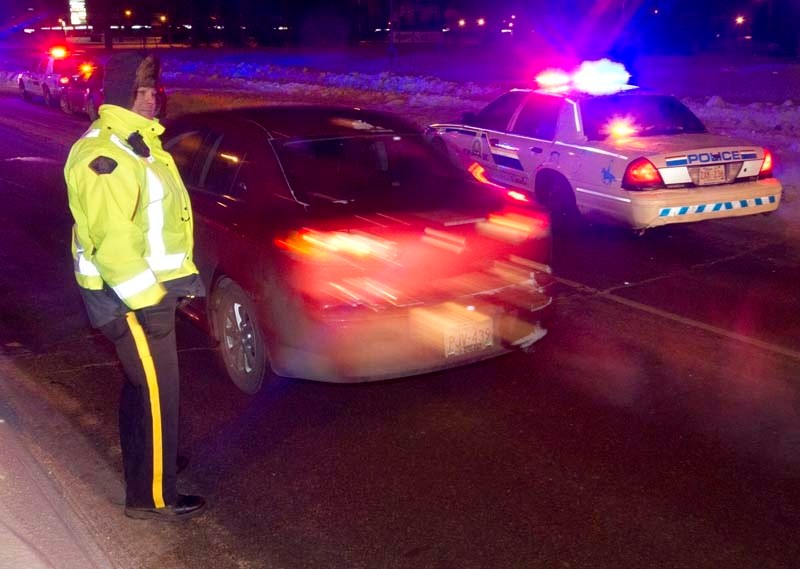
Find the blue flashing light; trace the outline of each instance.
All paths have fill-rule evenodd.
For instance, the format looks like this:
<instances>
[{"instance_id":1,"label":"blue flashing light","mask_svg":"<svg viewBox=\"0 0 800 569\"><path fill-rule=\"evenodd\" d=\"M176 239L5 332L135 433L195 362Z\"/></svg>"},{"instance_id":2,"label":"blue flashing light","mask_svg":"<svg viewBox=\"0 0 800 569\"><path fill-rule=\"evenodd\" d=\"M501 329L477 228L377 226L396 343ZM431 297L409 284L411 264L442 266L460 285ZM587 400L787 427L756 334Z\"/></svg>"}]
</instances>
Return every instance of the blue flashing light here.
<instances>
[{"instance_id":1,"label":"blue flashing light","mask_svg":"<svg viewBox=\"0 0 800 569\"><path fill-rule=\"evenodd\" d=\"M573 74L572 81L575 88L580 91L595 95L610 94L634 87L628 84L630 74L621 63L614 62L608 59L602 59L597 61L590 61L582 63L578 70Z\"/></svg>"}]
</instances>

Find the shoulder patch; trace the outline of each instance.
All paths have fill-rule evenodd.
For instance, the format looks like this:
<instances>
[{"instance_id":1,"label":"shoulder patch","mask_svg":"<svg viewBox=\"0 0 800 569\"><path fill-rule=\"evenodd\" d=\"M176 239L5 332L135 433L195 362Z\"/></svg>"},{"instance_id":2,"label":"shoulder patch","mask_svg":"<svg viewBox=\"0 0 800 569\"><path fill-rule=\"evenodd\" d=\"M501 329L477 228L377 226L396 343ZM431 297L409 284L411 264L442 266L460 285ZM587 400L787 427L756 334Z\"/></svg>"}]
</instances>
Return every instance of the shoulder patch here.
<instances>
[{"instance_id":1,"label":"shoulder patch","mask_svg":"<svg viewBox=\"0 0 800 569\"><path fill-rule=\"evenodd\" d=\"M117 166L117 162L111 158L104 156L98 156L88 165L96 174L100 175L104 174L108 174L114 171Z\"/></svg>"}]
</instances>

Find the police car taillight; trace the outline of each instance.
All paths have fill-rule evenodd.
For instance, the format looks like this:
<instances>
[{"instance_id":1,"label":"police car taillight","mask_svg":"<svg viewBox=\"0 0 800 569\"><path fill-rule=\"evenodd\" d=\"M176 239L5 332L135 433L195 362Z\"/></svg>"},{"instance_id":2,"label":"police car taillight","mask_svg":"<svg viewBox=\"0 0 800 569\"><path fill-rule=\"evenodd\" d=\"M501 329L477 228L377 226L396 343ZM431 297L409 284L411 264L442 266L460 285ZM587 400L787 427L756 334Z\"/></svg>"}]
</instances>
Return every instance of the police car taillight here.
<instances>
[{"instance_id":1,"label":"police car taillight","mask_svg":"<svg viewBox=\"0 0 800 569\"><path fill-rule=\"evenodd\" d=\"M765 148L764 155L764 160L761 168L759 174L759 178L768 178L773 176L773 158L771 152Z\"/></svg>"},{"instance_id":2,"label":"police car taillight","mask_svg":"<svg viewBox=\"0 0 800 569\"><path fill-rule=\"evenodd\" d=\"M627 168L622 181L622 188L629 190L642 190L660 187L664 185L663 180L657 168L647 159L643 157L639 157L631 162Z\"/></svg>"},{"instance_id":3,"label":"police car taillight","mask_svg":"<svg viewBox=\"0 0 800 569\"><path fill-rule=\"evenodd\" d=\"M63 76L59 78L59 83L63 85L69 84L70 78L66 76Z\"/></svg>"}]
</instances>

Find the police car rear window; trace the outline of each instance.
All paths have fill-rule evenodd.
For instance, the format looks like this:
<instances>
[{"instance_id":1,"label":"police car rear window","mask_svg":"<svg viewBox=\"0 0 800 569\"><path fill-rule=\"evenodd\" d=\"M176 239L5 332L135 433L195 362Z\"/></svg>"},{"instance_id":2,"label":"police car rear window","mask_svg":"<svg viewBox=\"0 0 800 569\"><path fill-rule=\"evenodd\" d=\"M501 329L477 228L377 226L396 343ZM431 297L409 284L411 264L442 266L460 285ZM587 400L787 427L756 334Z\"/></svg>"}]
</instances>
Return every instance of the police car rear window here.
<instances>
[{"instance_id":1,"label":"police car rear window","mask_svg":"<svg viewBox=\"0 0 800 569\"><path fill-rule=\"evenodd\" d=\"M667 95L634 95L627 94L596 97L581 101L581 112L586 135L591 140L604 140L610 135L610 127L615 121L622 120L631 125L636 136L642 137L688 133L705 133L706 129L701 120L687 107L675 98Z\"/></svg>"}]
</instances>

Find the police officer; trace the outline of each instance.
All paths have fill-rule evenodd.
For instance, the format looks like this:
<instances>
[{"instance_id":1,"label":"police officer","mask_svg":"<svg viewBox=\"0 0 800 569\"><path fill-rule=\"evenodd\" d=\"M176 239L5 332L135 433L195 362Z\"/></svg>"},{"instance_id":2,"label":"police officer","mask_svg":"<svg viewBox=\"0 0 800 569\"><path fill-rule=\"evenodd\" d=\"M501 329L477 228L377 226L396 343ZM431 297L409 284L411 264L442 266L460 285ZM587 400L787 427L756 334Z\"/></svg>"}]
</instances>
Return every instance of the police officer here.
<instances>
[{"instance_id":1,"label":"police officer","mask_svg":"<svg viewBox=\"0 0 800 569\"><path fill-rule=\"evenodd\" d=\"M193 260L193 218L189 198L171 155L162 149L159 137L165 129L155 117L159 107L160 61L153 55L126 53L113 55L107 62L104 80L104 103L99 109L99 117L73 146L65 166L69 203L74 220L72 246L75 274L91 323L113 342L126 376L120 403L119 423L126 492L126 516L139 519L183 520L199 514L206 504L202 497L178 494L176 484L179 390L178 360L175 339L175 310L179 301L205 293Z\"/></svg>"}]
</instances>

